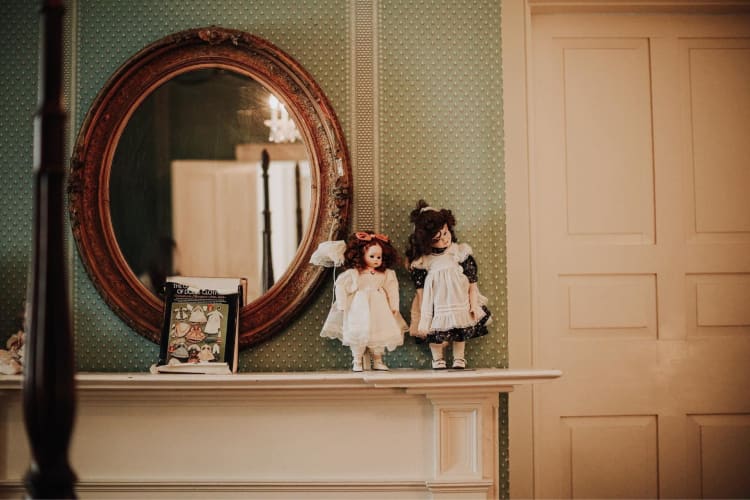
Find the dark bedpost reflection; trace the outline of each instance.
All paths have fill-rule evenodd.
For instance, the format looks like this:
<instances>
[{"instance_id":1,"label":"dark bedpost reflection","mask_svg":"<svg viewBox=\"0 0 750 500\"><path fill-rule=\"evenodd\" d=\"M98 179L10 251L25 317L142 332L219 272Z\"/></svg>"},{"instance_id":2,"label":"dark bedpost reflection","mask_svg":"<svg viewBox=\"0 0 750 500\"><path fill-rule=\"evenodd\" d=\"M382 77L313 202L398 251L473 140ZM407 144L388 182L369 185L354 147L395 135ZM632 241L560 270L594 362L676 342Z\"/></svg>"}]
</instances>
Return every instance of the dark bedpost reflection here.
<instances>
[{"instance_id":1,"label":"dark bedpost reflection","mask_svg":"<svg viewBox=\"0 0 750 500\"><path fill-rule=\"evenodd\" d=\"M268 171L270 163L268 151L264 149L261 155L261 161L263 188L263 228L262 235L263 239L262 276L262 291L265 292L273 286L274 281L274 277L271 246L271 220Z\"/></svg>"},{"instance_id":2,"label":"dark bedpost reflection","mask_svg":"<svg viewBox=\"0 0 750 500\"><path fill-rule=\"evenodd\" d=\"M303 232L303 217L301 197L301 172L298 160L295 164L295 172L294 170L295 178L294 184L295 194L295 213L297 244L301 243Z\"/></svg>"},{"instance_id":3,"label":"dark bedpost reflection","mask_svg":"<svg viewBox=\"0 0 750 500\"><path fill-rule=\"evenodd\" d=\"M41 10L42 34L39 97L40 102L35 125L33 233L33 250L28 291L28 333L24 366L23 399L24 420L32 455L30 467L23 481L30 498L74 498L76 477L67 459L75 413L74 359L66 267L64 234L65 130L66 114L61 104L62 76L63 18L65 10L63 0L45 0Z\"/></svg>"}]
</instances>

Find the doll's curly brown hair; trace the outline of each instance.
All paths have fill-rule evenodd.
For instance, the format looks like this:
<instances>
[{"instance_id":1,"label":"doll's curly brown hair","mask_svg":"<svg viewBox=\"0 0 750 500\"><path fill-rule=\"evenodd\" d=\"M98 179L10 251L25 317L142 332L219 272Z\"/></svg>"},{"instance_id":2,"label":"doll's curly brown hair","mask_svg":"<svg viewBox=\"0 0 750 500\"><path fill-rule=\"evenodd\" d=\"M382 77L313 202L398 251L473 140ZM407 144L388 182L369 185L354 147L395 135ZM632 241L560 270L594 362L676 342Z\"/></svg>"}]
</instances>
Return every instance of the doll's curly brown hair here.
<instances>
[{"instance_id":1,"label":"doll's curly brown hair","mask_svg":"<svg viewBox=\"0 0 750 500\"><path fill-rule=\"evenodd\" d=\"M393 269L399 262L399 257L397 251L388 237L384 235L370 231L359 231L352 234L347 241L347 247L344 255L345 259L344 266L347 268L354 268L358 270L362 270L368 268L364 260L364 256L367 250L374 245L379 245L382 250L382 263L376 270L382 272L388 269Z\"/></svg>"},{"instance_id":2,"label":"doll's curly brown hair","mask_svg":"<svg viewBox=\"0 0 750 500\"><path fill-rule=\"evenodd\" d=\"M409 237L408 243L405 254L409 262L432 252L432 248L433 238L446 224L451 234L453 242L457 242L454 230L456 224L456 220L451 210L445 209L434 209L424 200L420 199L417 203L416 207L410 214L410 220L414 225L414 231Z\"/></svg>"}]
</instances>

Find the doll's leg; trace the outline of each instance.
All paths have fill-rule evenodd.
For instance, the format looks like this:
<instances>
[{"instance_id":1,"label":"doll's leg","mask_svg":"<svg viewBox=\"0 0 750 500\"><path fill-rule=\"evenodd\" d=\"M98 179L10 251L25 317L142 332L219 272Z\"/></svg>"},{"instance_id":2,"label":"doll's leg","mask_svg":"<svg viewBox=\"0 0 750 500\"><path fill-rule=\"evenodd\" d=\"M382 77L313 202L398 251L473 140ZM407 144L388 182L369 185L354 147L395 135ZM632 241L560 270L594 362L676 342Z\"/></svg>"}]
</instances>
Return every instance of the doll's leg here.
<instances>
[{"instance_id":1,"label":"doll's leg","mask_svg":"<svg viewBox=\"0 0 750 500\"><path fill-rule=\"evenodd\" d=\"M369 350L372 354L373 359L372 362L372 366L373 370L384 371L390 370L383 360L384 348L380 347L381 348L369 348Z\"/></svg>"},{"instance_id":2,"label":"doll's leg","mask_svg":"<svg viewBox=\"0 0 750 500\"><path fill-rule=\"evenodd\" d=\"M443 353L444 351L445 342L441 343L430 343L430 348L432 355L432 369L446 369L446 364Z\"/></svg>"},{"instance_id":3,"label":"doll's leg","mask_svg":"<svg viewBox=\"0 0 750 500\"><path fill-rule=\"evenodd\" d=\"M370 349L365 349L362 357L364 370L367 371L371 370L372 362L372 358Z\"/></svg>"},{"instance_id":4,"label":"doll's leg","mask_svg":"<svg viewBox=\"0 0 750 500\"><path fill-rule=\"evenodd\" d=\"M364 347L359 347L351 346L352 355L353 359L352 366L352 371L357 372L363 372L363 357L365 349Z\"/></svg>"},{"instance_id":5,"label":"doll's leg","mask_svg":"<svg viewBox=\"0 0 750 500\"><path fill-rule=\"evenodd\" d=\"M465 349L465 341L458 342L457 340L452 343L452 351L453 359L452 368L457 369L461 369L465 368L466 364L464 355Z\"/></svg>"}]
</instances>

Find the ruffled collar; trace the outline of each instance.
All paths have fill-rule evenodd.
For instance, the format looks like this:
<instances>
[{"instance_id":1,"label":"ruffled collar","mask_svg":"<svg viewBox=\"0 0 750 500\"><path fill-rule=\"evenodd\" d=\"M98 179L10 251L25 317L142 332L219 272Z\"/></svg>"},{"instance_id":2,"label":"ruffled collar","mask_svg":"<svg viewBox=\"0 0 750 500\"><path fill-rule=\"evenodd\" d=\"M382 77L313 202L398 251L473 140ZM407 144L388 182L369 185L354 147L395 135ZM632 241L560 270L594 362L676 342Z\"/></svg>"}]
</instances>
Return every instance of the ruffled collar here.
<instances>
[{"instance_id":1,"label":"ruffled collar","mask_svg":"<svg viewBox=\"0 0 750 500\"><path fill-rule=\"evenodd\" d=\"M452 242L449 246L442 248L432 248L431 250L431 254L436 255L440 255L442 254L452 246Z\"/></svg>"},{"instance_id":2,"label":"ruffled collar","mask_svg":"<svg viewBox=\"0 0 750 500\"><path fill-rule=\"evenodd\" d=\"M429 268L430 264L433 260L445 255L450 256L458 262L465 260L468 256L472 254L472 249L467 243L456 243L454 242L441 252L429 254L419 257L410 263L410 268L417 269L425 269Z\"/></svg>"}]
</instances>

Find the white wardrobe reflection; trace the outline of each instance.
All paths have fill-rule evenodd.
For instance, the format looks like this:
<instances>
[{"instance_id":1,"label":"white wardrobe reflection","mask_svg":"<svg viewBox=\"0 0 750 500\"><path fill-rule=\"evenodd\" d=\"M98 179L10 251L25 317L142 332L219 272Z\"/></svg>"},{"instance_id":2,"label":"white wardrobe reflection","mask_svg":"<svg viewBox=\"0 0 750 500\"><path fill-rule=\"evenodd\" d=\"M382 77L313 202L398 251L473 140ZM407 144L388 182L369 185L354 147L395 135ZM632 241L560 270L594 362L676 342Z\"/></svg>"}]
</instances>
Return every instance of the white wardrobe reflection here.
<instances>
[{"instance_id":1,"label":"white wardrobe reflection","mask_svg":"<svg viewBox=\"0 0 750 500\"><path fill-rule=\"evenodd\" d=\"M293 144L243 144L236 147L236 160L176 160L171 163L173 236L176 244L174 258L175 268L179 274L192 276L247 277L249 282L248 297L249 302L261 296L272 283L283 275L294 257L309 220L311 185L310 165L303 143ZM263 171L261 157L264 148L268 153L268 210L270 214L269 227L265 227L269 234L264 235L264 218L265 203ZM264 237L269 248L264 253Z\"/></svg>"}]
</instances>

